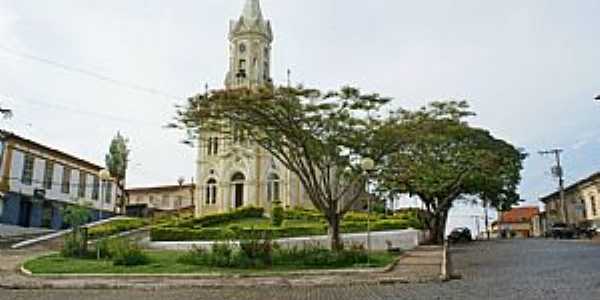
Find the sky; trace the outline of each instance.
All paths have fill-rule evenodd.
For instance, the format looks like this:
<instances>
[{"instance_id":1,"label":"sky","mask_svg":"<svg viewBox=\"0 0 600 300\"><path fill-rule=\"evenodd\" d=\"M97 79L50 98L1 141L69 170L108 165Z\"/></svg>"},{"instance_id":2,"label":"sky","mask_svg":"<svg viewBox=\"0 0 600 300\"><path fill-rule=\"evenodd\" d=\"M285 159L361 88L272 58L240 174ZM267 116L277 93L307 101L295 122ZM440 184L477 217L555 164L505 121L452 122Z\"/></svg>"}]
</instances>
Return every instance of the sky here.
<instances>
[{"instance_id":1,"label":"sky","mask_svg":"<svg viewBox=\"0 0 600 300\"><path fill-rule=\"evenodd\" d=\"M600 1L574 0L437 1L361 0L262 0L263 14L271 20L275 36L272 72L275 82L285 83L287 68L292 70L292 83L331 90L349 84L393 98L393 107L415 108L435 100L467 100L478 115L471 120L472 125L484 128L531 153L525 164L520 192L529 205L536 205L538 198L555 190L558 183L550 174L553 158L539 156L538 150L562 148L567 184L598 171L600 163L600 104L592 100L600 91ZM0 0L0 106L14 109L14 118L0 121L1 127L102 165L111 138L119 131L130 139L131 159L128 181L129 186L175 184L180 176L194 177L195 150L180 143L184 136L182 132L162 128L174 116L174 105L203 90L206 83L211 88L222 88L228 61L228 21L240 16L244 0L126 0L52 0Z\"/></svg>"}]
</instances>

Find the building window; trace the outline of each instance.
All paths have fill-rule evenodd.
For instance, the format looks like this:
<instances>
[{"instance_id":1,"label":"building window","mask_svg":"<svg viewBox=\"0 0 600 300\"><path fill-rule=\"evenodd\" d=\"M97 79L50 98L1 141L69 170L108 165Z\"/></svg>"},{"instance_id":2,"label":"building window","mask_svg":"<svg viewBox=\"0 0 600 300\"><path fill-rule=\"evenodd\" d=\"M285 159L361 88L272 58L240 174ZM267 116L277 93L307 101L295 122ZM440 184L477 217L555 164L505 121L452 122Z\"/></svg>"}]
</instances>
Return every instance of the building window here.
<instances>
[{"instance_id":1,"label":"building window","mask_svg":"<svg viewBox=\"0 0 600 300\"><path fill-rule=\"evenodd\" d=\"M79 181L78 194L79 198L85 198L86 196L86 189L87 179L87 175L85 172L81 171L80 170L79 177Z\"/></svg>"},{"instance_id":2,"label":"building window","mask_svg":"<svg viewBox=\"0 0 600 300\"><path fill-rule=\"evenodd\" d=\"M246 60L244 59L240 59L239 64L239 77L244 78L246 77Z\"/></svg>"},{"instance_id":3,"label":"building window","mask_svg":"<svg viewBox=\"0 0 600 300\"><path fill-rule=\"evenodd\" d=\"M43 183L44 189L49 190L53 189L52 188L53 183L54 167L54 163L51 161L47 160L45 161L44 176Z\"/></svg>"},{"instance_id":4,"label":"building window","mask_svg":"<svg viewBox=\"0 0 600 300\"><path fill-rule=\"evenodd\" d=\"M167 195L163 195L162 197L162 201L161 206L164 208L168 208L169 206L169 196Z\"/></svg>"},{"instance_id":5,"label":"building window","mask_svg":"<svg viewBox=\"0 0 600 300\"><path fill-rule=\"evenodd\" d=\"M181 196L177 196L175 203L175 208L179 209L180 208L183 206L183 197Z\"/></svg>"},{"instance_id":6,"label":"building window","mask_svg":"<svg viewBox=\"0 0 600 300\"><path fill-rule=\"evenodd\" d=\"M591 207L592 215L593 217L597 216L597 205L596 200L594 196L592 196L590 197Z\"/></svg>"},{"instance_id":7,"label":"building window","mask_svg":"<svg viewBox=\"0 0 600 300\"><path fill-rule=\"evenodd\" d=\"M210 137L208 141L208 154L209 156L213 155L217 155L219 150L219 138L217 137Z\"/></svg>"},{"instance_id":8,"label":"building window","mask_svg":"<svg viewBox=\"0 0 600 300\"><path fill-rule=\"evenodd\" d=\"M100 185L98 176L93 176L92 194L92 199L97 201L99 198L99 185Z\"/></svg>"},{"instance_id":9,"label":"building window","mask_svg":"<svg viewBox=\"0 0 600 300\"><path fill-rule=\"evenodd\" d=\"M111 203L112 199L112 187L113 185L111 181L107 181L105 185L105 195L104 199L107 204Z\"/></svg>"},{"instance_id":10,"label":"building window","mask_svg":"<svg viewBox=\"0 0 600 300\"><path fill-rule=\"evenodd\" d=\"M276 174L272 174L268 177L267 188L267 199L269 202L273 202L280 201L280 179L278 175Z\"/></svg>"},{"instance_id":11,"label":"building window","mask_svg":"<svg viewBox=\"0 0 600 300\"><path fill-rule=\"evenodd\" d=\"M154 196L151 195L148 197L149 201L148 199L149 206L153 207L157 206L156 205L155 201Z\"/></svg>"},{"instance_id":12,"label":"building window","mask_svg":"<svg viewBox=\"0 0 600 300\"><path fill-rule=\"evenodd\" d=\"M35 159L33 155L29 154L25 154L21 180L22 184L28 185L32 185Z\"/></svg>"},{"instance_id":13,"label":"building window","mask_svg":"<svg viewBox=\"0 0 600 300\"><path fill-rule=\"evenodd\" d=\"M71 174L72 170L69 167L65 166L63 168L62 181L61 188L61 192L65 194L69 194L70 192L70 186Z\"/></svg>"},{"instance_id":14,"label":"building window","mask_svg":"<svg viewBox=\"0 0 600 300\"><path fill-rule=\"evenodd\" d=\"M211 179L207 181L206 192L205 203L208 205L212 205L216 204L217 194L217 182L215 179Z\"/></svg>"}]
</instances>

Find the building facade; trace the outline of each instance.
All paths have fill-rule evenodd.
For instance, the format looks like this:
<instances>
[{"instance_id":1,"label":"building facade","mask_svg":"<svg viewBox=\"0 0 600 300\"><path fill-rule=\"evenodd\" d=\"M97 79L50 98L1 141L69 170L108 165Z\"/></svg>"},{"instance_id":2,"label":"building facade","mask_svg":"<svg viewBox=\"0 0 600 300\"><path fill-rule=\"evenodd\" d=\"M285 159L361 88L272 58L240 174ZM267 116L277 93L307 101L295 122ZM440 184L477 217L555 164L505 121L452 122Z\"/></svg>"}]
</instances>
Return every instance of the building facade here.
<instances>
[{"instance_id":1,"label":"building facade","mask_svg":"<svg viewBox=\"0 0 600 300\"><path fill-rule=\"evenodd\" d=\"M146 205L147 208L164 211L175 211L185 209L189 209L194 206L194 197L195 185L188 184L186 185L180 185L162 186L135 188L127 189L127 193L129 197L129 205Z\"/></svg>"},{"instance_id":2,"label":"building facade","mask_svg":"<svg viewBox=\"0 0 600 300\"><path fill-rule=\"evenodd\" d=\"M589 223L593 225L600 226L600 171L565 188L565 199L567 215L567 224L580 225L583 223ZM559 192L555 192L540 199L546 206L547 217L549 225L556 223L562 223L564 219L564 210L561 201Z\"/></svg>"},{"instance_id":3,"label":"building facade","mask_svg":"<svg viewBox=\"0 0 600 300\"><path fill-rule=\"evenodd\" d=\"M63 152L8 132L0 131L0 191L3 195L0 199L0 222L25 227L44 227L54 229L60 229L65 227L61 213L62 209L69 205L78 205L85 202L90 207L92 221L113 216L115 209L116 183L112 180L100 180L100 172L103 168L97 165Z\"/></svg>"},{"instance_id":4,"label":"building facade","mask_svg":"<svg viewBox=\"0 0 600 300\"><path fill-rule=\"evenodd\" d=\"M213 132L203 132L199 134L197 161L196 216L224 212L246 206L255 206L264 207L268 213L274 201L280 202L286 207L312 207L298 178L265 150L244 140L243 133L234 131L233 137ZM272 84L270 72L273 35L270 22L264 18L258 0L247 0L240 19L230 22L229 41L230 60L224 86L228 89L251 88Z\"/></svg>"},{"instance_id":5,"label":"building facade","mask_svg":"<svg viewBox=\"0 0 600 300\"><path fill-rule=\"evenodd\" d=\"M525 238L534 237L539 229L535 224L535 221L540 212L539 207L517 207L506 212L502 212L498 220L493 224L492 229L493 233L496 237L509 238Z\"/></svg>"}]
</instances>

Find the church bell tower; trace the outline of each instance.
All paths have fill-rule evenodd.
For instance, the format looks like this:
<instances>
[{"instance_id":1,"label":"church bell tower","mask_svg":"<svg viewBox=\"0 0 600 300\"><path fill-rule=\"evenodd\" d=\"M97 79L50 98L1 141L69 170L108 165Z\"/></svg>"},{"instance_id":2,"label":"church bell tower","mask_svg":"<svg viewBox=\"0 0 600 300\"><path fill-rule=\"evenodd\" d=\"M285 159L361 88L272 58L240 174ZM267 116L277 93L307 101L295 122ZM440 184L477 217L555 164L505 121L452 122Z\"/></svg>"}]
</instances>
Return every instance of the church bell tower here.
<instances>
[{"instance_id":1,"label":"church bell tower","mask_svg":"<svg viewBox=\"0 0 600 300\"><path fill-rule=\"evenodd\" d=\"M246 0L245 6L239 19L230 21L229 39L230 45L230 56L229 69L225 81L226 88L239 88L246 87L250 88L258 86L267 85L272 83L270 70L271 64L271 45L273 41L273 36L270 21L264 19L262 14L259 0Z\"/></svg>"}]
</instances>

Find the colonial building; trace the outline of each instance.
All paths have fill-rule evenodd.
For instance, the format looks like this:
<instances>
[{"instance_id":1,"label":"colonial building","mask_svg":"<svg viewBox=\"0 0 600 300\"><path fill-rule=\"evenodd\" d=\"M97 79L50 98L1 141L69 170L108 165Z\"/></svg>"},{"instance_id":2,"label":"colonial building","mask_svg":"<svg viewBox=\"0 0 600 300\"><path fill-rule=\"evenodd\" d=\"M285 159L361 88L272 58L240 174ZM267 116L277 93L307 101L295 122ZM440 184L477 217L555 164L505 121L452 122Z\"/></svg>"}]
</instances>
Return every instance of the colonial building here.
<instances>
[{"instance_id":1,"label":"colonial building","mask_svg":"<svg viewBox=\"0 0 600 300\"><path fill-rule=\"evenodd\" d=\"M246 206L256 206L265 207L268 212L274 201L281 201L285 207L311 207L299 179L263 149L246 141L241 133L229 138L216 132L201 132L199 136L197 167L196 216L227 211ZM225 88L232 89L245 87L254 88L263 85L271 84L271 57L272 43L274 38L270 22L263 17L259 0L247 0L241 16L236 20L230 22L229 36L230 52L229 66L225 81Z\"/></svg>"},{"instance_id":2,"label":"colonial building","mask_svg":"<svg viewBox=\"0 0 600 300\"><path fill-rule=\"evenodd\" d=\"M135 188L127 189L127 193L129 197L129 205L135 206L144 205L149 208L152 209L164 211L175 211L185 209L189 209L194 206L194 195L195 185L189 184L182 185L178 185L160 186Z\"/></svg>"},{"instance_id":3,"label":"colonial building","mask_svg":"<svg viewBox=\"0 0 600 300\"><path fill-rule=\"evenodd\" d=\"M502 213L497 221L493 223L492 230L494 235L500 237L507 238L511 238L515 237L520 238L527 238L535 236L536 227L533 220L539 215L540 211L538 207L517 207Z\"/></svg>"},{"instance_id":4,"label":"colonial building","mask_svg":"<svg viewBox=\"0 0 600 300\"><path fill-rule=\"evenodd\" d=\"M2 194L0 201L0 223L18 225L26 227L43 227L57 229L65 227L61 213L62 209L68 205L76 205L84 202L89 203L93 221L112 216L115 210L116 183L112 180L101 180L100 173L102 167L74 156L8 132L0 131L0 190Z\"/></svg>"},{"instance_id":5,"label":"colonial building","mask_svg":"<svg viewBox=\"0 0 600 300\"><path fill-rule=\"evenodd\" d=\"M570 224L579 225L583 222L590 223L600 226L600 171L565 188L565 197L567 216L567 222ZM564 216L564 210L562 206L559 192L555 192L540 199L546 206L547 217L549 225L552 223L563 222Z\"/></svg>"}]
</instances>

